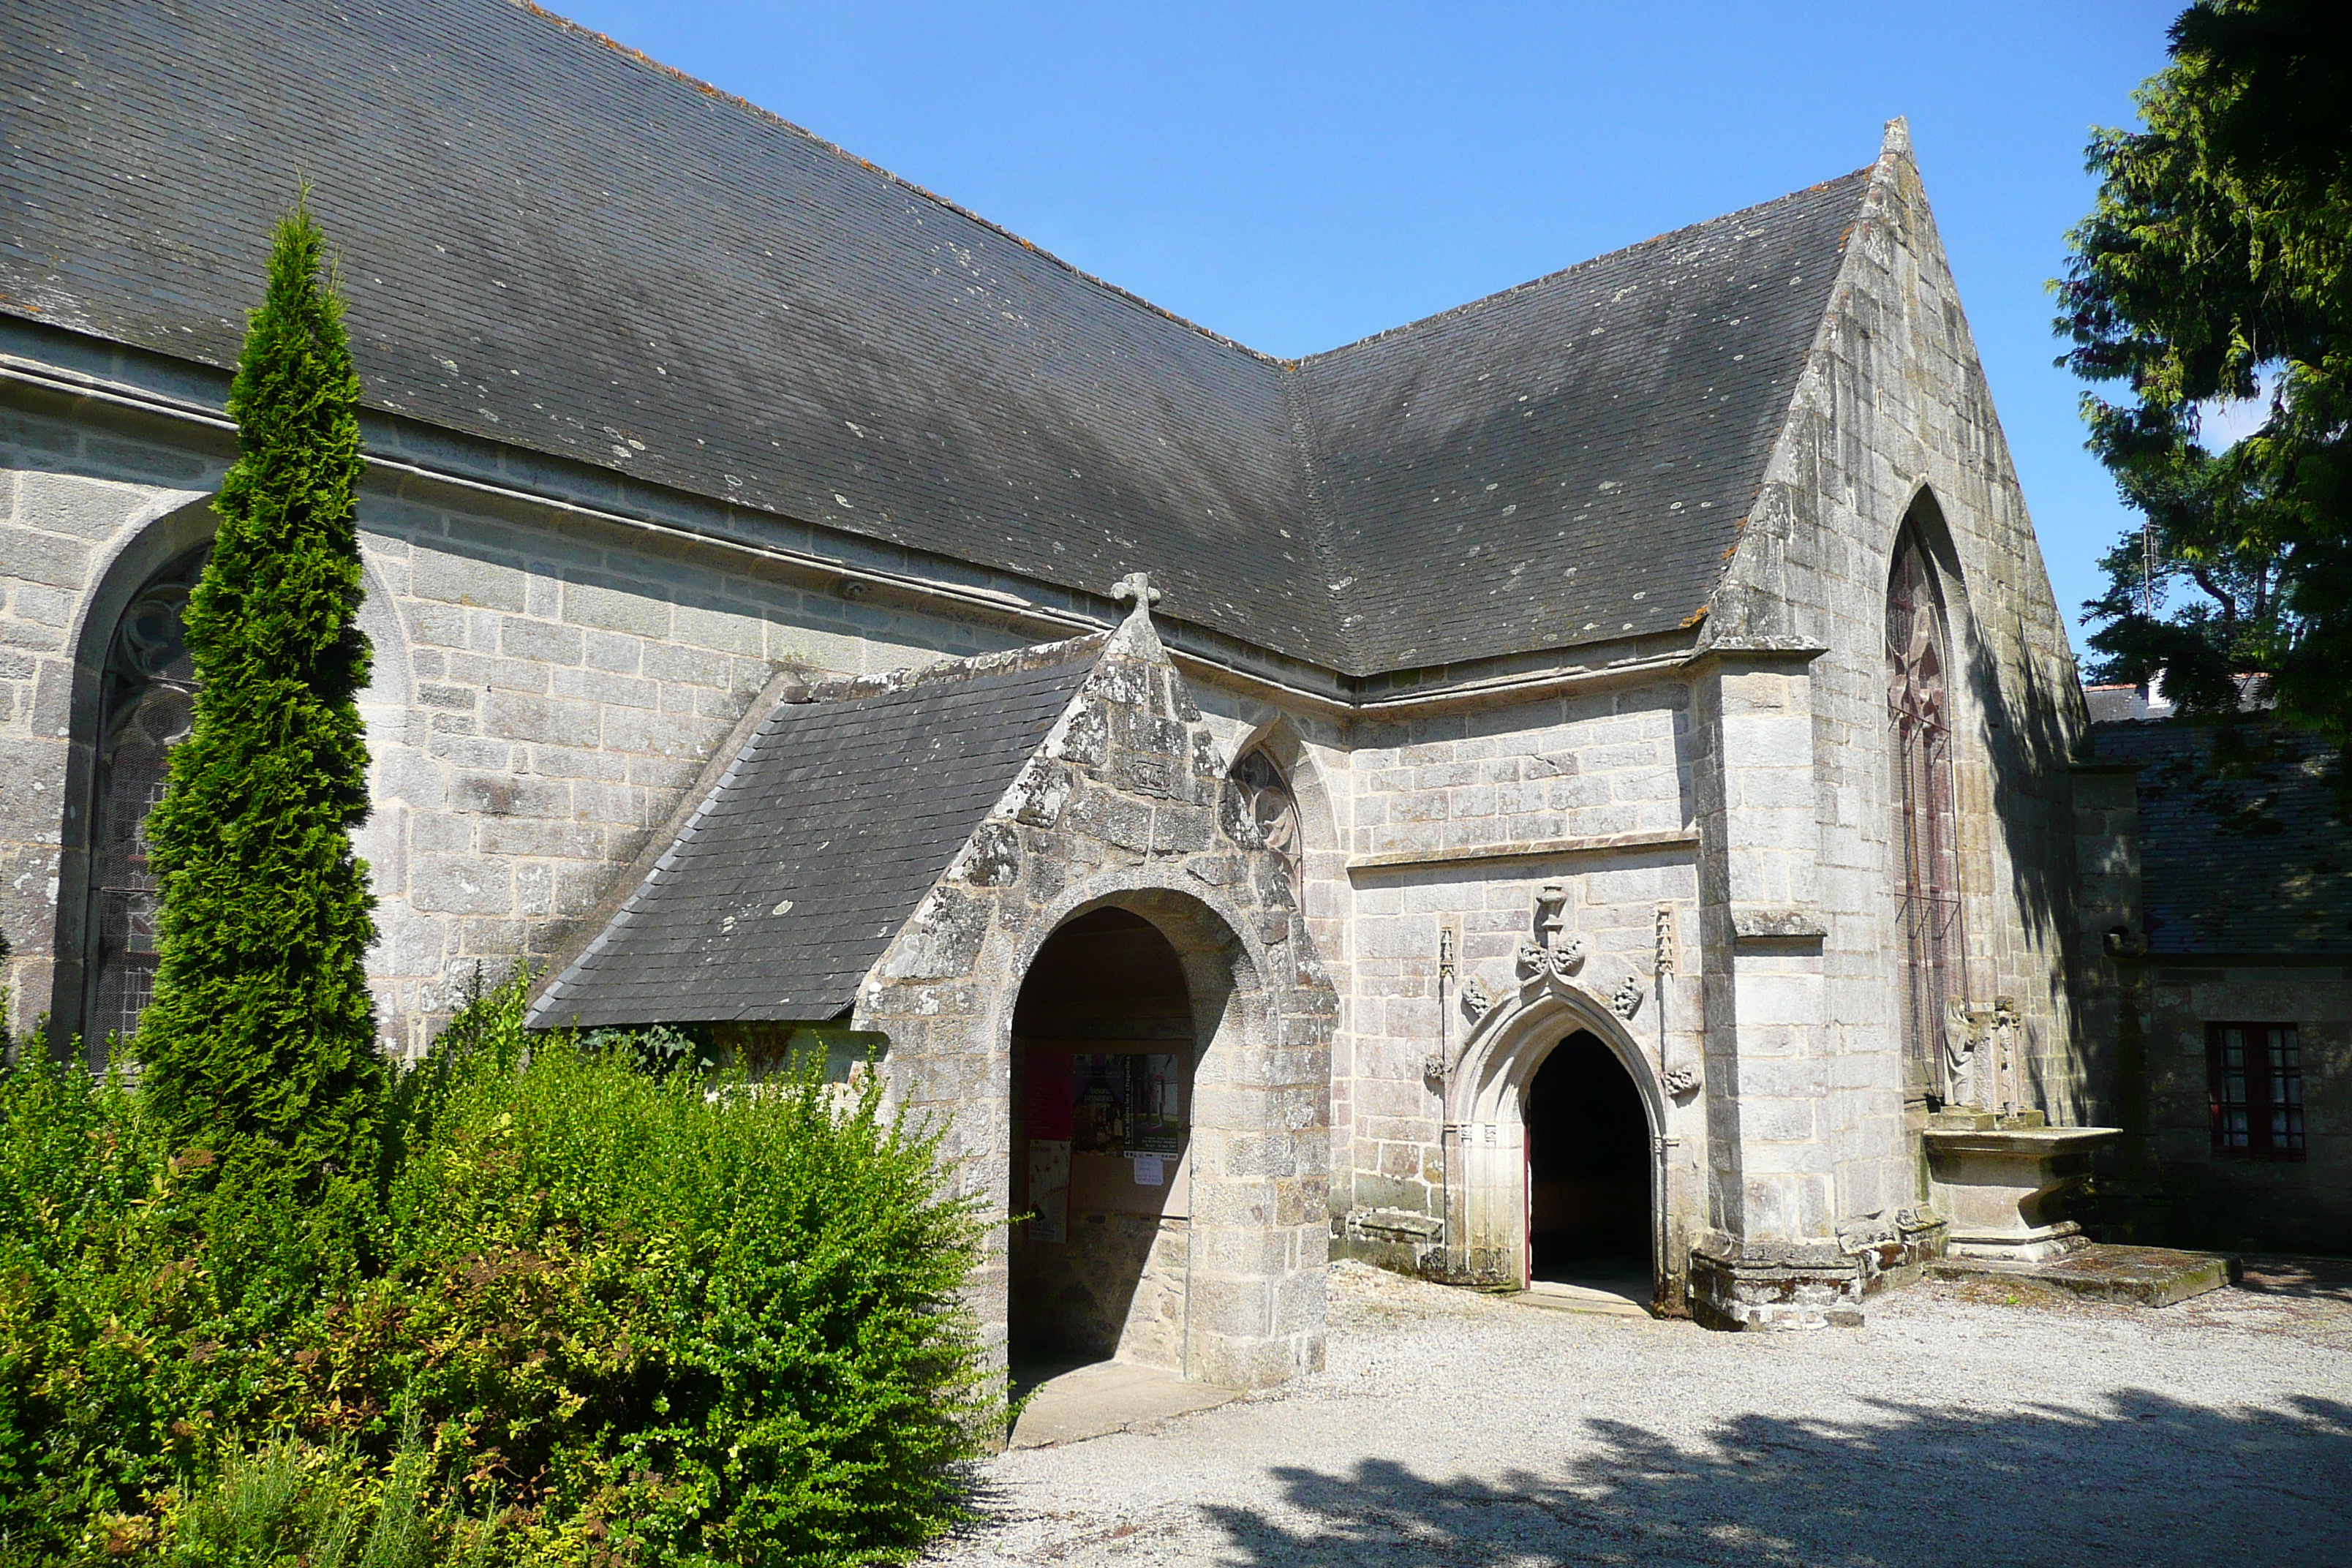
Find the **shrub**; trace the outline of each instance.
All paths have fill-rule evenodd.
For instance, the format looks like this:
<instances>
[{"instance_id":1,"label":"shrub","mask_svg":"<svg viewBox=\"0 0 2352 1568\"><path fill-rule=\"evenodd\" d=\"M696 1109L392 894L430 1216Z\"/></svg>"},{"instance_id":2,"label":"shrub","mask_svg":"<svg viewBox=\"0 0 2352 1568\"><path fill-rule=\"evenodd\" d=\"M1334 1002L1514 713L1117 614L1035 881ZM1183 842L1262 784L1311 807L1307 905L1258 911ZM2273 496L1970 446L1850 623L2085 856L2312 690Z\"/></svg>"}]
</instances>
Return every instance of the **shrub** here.
<instances>
[{"instance_id":1,"label":"shrub","mask_svg":"<svg viewBox=\"0 0 2352 1568\"><path fill-rule=\"evenodd\" d=\"M501 1563L773 1564L901 1562L961 1515L961 1466L1003 1415L957 1292L981 1252L981 1215L946 1190L932 1141L885 1114L875 1088L845 1104L813 1076L772 1082L638 1066L676 1053L522 1033L520 982L479 999L381 1103L381 1168L306 1205L293 1175L263 1161L213 1167L173 1151L173 1140L121 1084L37 1062L0 1079L0 1562L360 1563L388 1521L407 1517L417 1560Z\"/></svg>"},{"instance_id":2,"label":"shrub","mask_svg":"<svg viewBox=\"0 0 2352 1568\"><path fill-rule=\"evenodd\" d=\"M140 1540L150 1503L208 1468L213 1449L287 1417L290 1353L321 1303L362 1287L358 1243L374 1194L348 1179L303 1199L291 1174L272 1161L216 1162L207 1151L173 1154L171 1137L124 1084L33 1053L0 1078L0 1563L52 1563L120 1552Z\"/></svg>"},{"instance_id":3,"label":"shrub","mask_svg":"<svg viewBox=\"0 0 2352 1568\"><path fill-rule=\"evenodd\" d=\"M228 1154L234 1143L281 1161L310 1181L370 1163L371 1113L383 1073L362 961L375 936L365 875L349 837L368 814L367 755L356 694L366 685L371 651L357 624L363 578L354 516L362 463L356 410L360 388L318 227L299 205L277 227L264 301L254 312L226 406L237 424L240 452L214 502L219 533L185 611L185 635L199 682L190 736L172 751L165 793L145 824L161 891L154 1001L141 1016L135 1047L156 1112L183 1143Z\"/></svg>"}]
</instances>

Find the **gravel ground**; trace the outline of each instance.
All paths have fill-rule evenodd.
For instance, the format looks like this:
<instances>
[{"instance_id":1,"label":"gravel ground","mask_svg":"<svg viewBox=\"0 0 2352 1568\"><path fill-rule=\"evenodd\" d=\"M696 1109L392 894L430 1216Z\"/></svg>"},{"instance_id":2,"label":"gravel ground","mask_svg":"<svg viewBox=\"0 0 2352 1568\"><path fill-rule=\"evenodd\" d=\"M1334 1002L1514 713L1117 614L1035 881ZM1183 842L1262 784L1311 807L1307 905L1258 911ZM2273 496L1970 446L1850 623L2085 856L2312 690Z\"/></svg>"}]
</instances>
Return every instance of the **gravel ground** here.
<instances>
[{"instance_id":1,"label":"gravel ground","mask_svg":"<svg viewBox=\"0 0 2352 1568\"><path fill-rule=\"evenodd\" d=\"M2352 1565L2352 1284L2276 1270L2262 1290L2227 1290L2160 1311L2084 1303L1990 1285L1916 1286L1873 1300L1865 1328L1797 1334L1719 1334L1683 1323L1553 1312L1340 1265L1333 1268L1328 1371L1314 1377L1147 1431L1002 1456L981 1469L988 1522L948 1545L937 1563L1167 1565L1679 1563L1806 1564L2145 1564L2226 1561Z\"/></svg>"}]
</instances>

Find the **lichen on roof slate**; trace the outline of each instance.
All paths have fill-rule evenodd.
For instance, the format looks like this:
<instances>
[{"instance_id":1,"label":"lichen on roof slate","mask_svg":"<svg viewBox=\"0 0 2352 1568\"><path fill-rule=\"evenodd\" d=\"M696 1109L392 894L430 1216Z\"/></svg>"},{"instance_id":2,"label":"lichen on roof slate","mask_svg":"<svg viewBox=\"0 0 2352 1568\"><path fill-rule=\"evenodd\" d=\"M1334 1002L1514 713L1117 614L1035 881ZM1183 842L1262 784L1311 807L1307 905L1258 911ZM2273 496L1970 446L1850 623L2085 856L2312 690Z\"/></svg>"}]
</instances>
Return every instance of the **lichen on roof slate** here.
<instances>
[{"instance_id":1,"label":"lichen on roof slate","mask_svg":"<svg viewBox=\"0 0 2352 1568\"><path fill-rule=\"evenodd\" d=\"M836 681L778 704L651 873L594 942L551 984L532 1011L537 1026L832 1019L850 1009L858 984L1047 735L1085 680L1107 639L1100 634L1040 647L941 662L898 676Z\"/></svg>"},{"instance_id":2,"label":"lichen on roof slate","mask_svg":"<svg viewBox=\"0 0 2352 1568\"><path fill-rule=\"evenodd\" d=\"M25 0L10 8L0 310L216 366L232 364L261 280L270 224L303 180L337 249L368 402L389 414L1082 592L1141 568L1168 588L1171 614L1271 651L1355 676L1675 629L1702 607L1786 412L1868 181L1860 174L1655 239L1432 319L1295 363L1272 360L1171 317L797 129L534 9L493 0L150 5L132 0Z\"/></svg>"}]
</instances>

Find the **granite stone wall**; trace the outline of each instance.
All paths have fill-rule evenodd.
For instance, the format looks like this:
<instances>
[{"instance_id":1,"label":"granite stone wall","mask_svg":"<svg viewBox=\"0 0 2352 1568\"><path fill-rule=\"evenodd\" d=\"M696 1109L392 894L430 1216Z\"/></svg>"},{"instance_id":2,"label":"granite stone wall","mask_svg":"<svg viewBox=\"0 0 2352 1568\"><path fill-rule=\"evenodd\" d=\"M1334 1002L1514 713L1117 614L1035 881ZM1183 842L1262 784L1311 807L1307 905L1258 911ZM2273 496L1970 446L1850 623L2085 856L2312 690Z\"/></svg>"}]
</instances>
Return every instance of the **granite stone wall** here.
<instances>
[{"instance_id":1,"label":"granite stone wall","mask_svg":"<svg viewBox=\"0 0 2352 1568\"><path fill-rule=\"evenodd\" d=\"M1139 610L1114 637L1070 709L870 972L854 1012L855 1026L888 1035L887 1073L897 1104L945 1128L942 1156L994 1215L1008 1209L1013 1023L1022 980L1045 942L1068 919L1108 905L1141 916L1170 942L1186 978L1195 1034L1187 1226L1159 1235L1118 1341L1124 1352L1148 1360L1166 1355L1179 1310L1171 1292L1181 1240L1181 1367L1187 1377L1234 1387L1265 1386L1322 1364L1324 1273L1328 1254L1331 1038L1338 1005L1280 860L1266 849L1225 775L1231 762ZM985 1331L1002 1346L1011 1302L1002 1252L973 1277L969 1296Z\"/></svg>"},{"instance_id":2,"label":"granite stone wall","mask_svg":"<svg viewBox=\"0 0 2352 1568\"><path fill-rule=\"evenodd\" d=\"M493 980L520 960L543 963L561 950L651 835L668 822L718 745L778 671L869 673L1025 641L1010 628L857 600L754 556L415 478L372 472L359 508L369 593L362 624L374 643L374 680L364 696L375 808L358 842L371 869L382 940L370 961L385 1049L417 1053L478 965ZM87 874L76 811L90 763L96 684L113 616L151 571L212 533L206 498L216 489L227 452L119 437L98 420L16 414L0 431L0 930L10 941L14 1027L72 1006L57 996L52 953L60 892Z\"/></svg>"},{"instance_id":3,"label":"granite stone wall","mask_svg":"<svg viewBox=\"0 0 2352 1568\"><path fill-rule=\"evenodd\" d=\"M1885 610L1894 542L1907 518L1919 526L1942 580L1955 647L1955 736L1969 1000L2011 996L2025 1021L2031 1091L2057 1121L2083 1121L2098 1105L2064 983L2077 932L2071 900L2073 832L2066 761L2084 721L2074 666L2011 463L1907 145L1896 126L1850 243L1832 306L1706 629L1709 645L1820 649L1808 666L1818 836L1814 907L1820 916L1818 1080L1791 1083L1826 1151L1828 1192L1769 1221L1787 1238L1826 1236L1830 1226L1891 1215L1921 1196L1917 1089L1906 1095L1898 1006L1904 989L1895 922L1895 792L1885 693ZM1752 1081L1738 1094L1743 1116L1766 1110Z\"/></svg>"}]
</instances>

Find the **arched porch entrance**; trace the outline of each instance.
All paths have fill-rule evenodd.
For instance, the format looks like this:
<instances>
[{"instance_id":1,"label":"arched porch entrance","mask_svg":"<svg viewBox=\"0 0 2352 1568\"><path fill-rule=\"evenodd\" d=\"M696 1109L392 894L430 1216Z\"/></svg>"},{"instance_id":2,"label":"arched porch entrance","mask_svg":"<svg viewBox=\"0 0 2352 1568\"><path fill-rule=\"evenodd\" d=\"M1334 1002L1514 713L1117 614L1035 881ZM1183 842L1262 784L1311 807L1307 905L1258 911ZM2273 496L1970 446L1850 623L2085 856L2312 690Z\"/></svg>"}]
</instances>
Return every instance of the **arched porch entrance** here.
<instances>
[{"instance_id":1,"label":"arched porch entrance","mask_svg":"<svg viewBox=\"0 0 2352 1568\"><path fill-rule=\"evenodd\" d=\"M1010 1213L1032 1216L1013 1226L1009 1239L1008 1341L1017 1381L1059 1367L1113 1359L1178 1369L1183 1367L1192 1165L1191 1127L1197 1038L1191 984L1177 949L1153 922L1126 909L1106 906L1080 915L1056 929L1033 961L1017 996L1013 1028Z\"/></svg>"}]
</instances>

